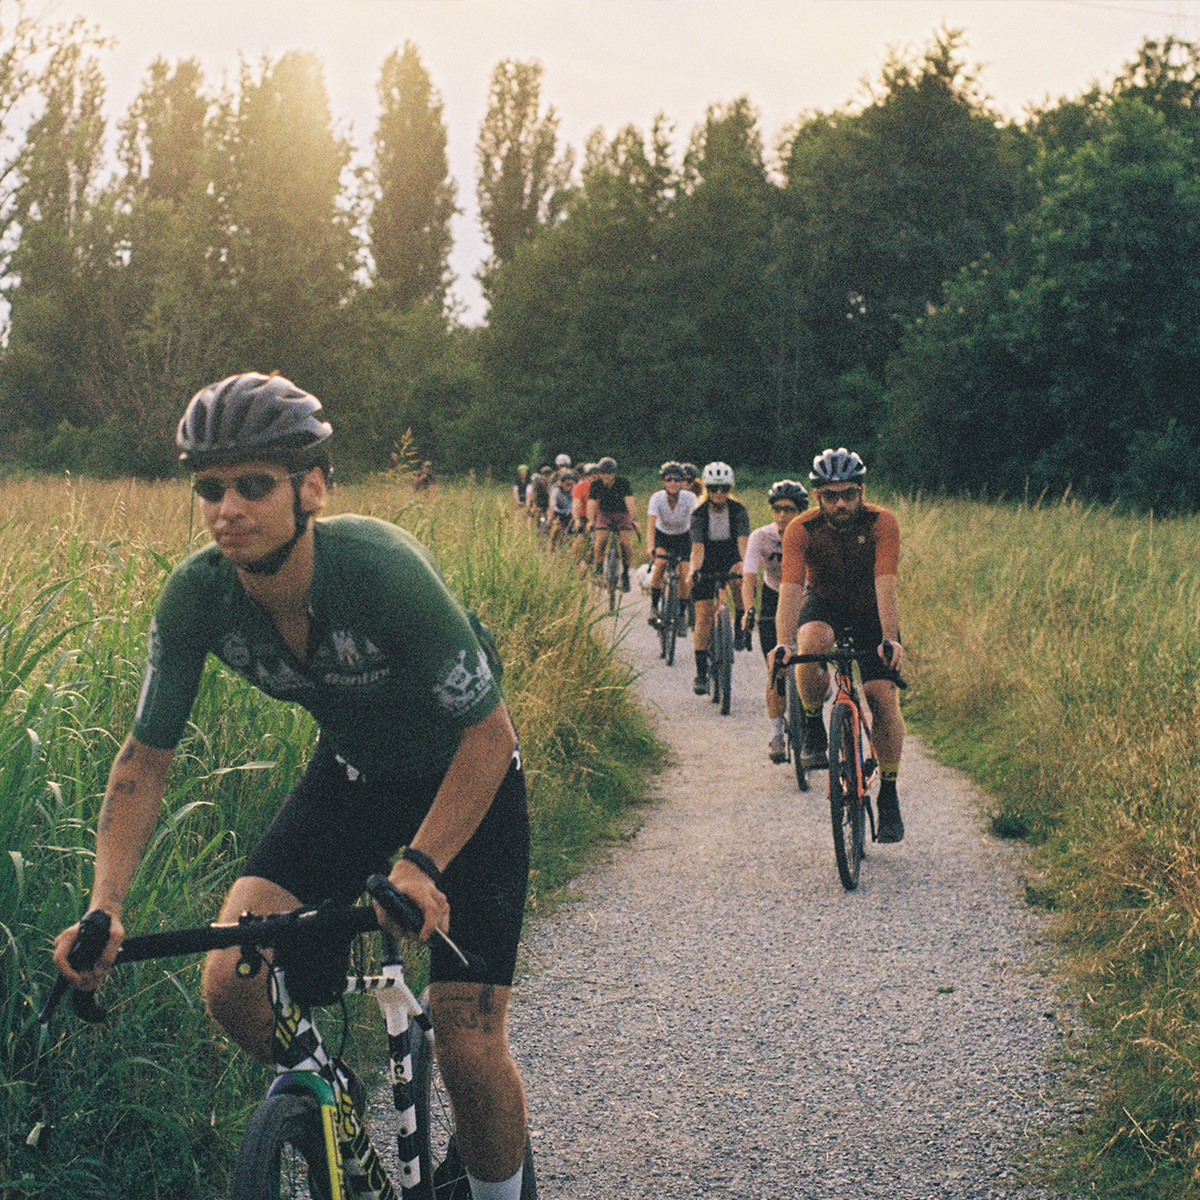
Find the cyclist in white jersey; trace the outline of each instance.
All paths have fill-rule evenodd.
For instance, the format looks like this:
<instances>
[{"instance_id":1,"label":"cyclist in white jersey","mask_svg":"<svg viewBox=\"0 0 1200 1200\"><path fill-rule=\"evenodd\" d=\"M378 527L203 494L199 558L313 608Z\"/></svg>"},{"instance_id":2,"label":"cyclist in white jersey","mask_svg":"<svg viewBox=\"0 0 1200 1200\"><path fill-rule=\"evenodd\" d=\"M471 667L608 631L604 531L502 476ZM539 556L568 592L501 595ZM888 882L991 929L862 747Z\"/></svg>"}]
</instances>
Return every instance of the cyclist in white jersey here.
<instances>
[{"instance_id":1,"label":"cyclist in white jersey","mask_svg":"<svg viewBox=\"0 0 1200 1200\"><path fill-rule=\"evenodd\" d=\"M651 613L649 624L657 626L665 574L669 556L676 558L681 602L689 599L691 591L690 554L691 541L690 537L691 517L699 501L693 493L683 490L684 479L681 464L669 460L659 468L663 488L652 495L648 503L648 556L653 568L651 575Z\"/></svg>"},{"instance_id":2,"label":"cyclist in white jersey","mask_svg":"<svg viewBox=\"0 0 1200 1200\"><path fill-rule=\"evenodd\" d=\"M761 610L758 619L760 645L768 666L768 682L766 692L767 713L773 727L768 752L771 762L784 762L787 754L783 730L785 700L770 683L771 654L777 643L775 620L782 576L783 533L790 521L807 508L807 492L803 485L793 480L781 480L771 486L768 495L773 521L756 529L750 535L743 564L742 595L744 611L743 625L748 639L754 623L755 594L761 575L762 585Z\"/></svg>"}]
</instances>

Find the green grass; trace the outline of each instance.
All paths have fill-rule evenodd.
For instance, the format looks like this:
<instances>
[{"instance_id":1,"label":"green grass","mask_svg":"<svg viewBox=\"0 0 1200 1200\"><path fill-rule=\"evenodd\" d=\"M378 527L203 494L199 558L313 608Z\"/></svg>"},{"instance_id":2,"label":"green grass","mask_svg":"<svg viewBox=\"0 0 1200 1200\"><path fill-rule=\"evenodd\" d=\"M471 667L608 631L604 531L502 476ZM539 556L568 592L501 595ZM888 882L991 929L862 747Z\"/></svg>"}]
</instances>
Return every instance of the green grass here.
<instances>
[{"instance_id":1,"label":"green grass","mask_svg":"<svg viewBox=\"0 0 1200 1200\"><path fill-rule=\"evenodd\" d=\"M1106 1068L1095 1112L1082 1127L1065 1135L1059 1182L1074 1194L1152 1198L1200 1196L1200 659L1200 519L1157 521L1072 502L1009 506L950 500L898 501L903 539L902 604L912 683L905 712L943 759L965 769L989 790L993 831L1027 839L1036 847L1028 899L1051 910L1072 986L1090 1028L1087 1050Z\"/></svg>"},{"instance_id":2,"label":"green grass","mask_svg":"<svg viewBox=\"0 0 1200 1200\"><path fill-rule=\"evenodd\" d=\"M52 936L82 912L90 885L94 827L112 754L130 726L142 670L145 631L156 595L189 536L189 499L183 484L103 484L0 480L0 511L15 515L0 528L0 1026L0 1197L213 1197L222 1195L242 1123L265 1084L265 1072L234 1051L201 1011L197 962L147 963L125 969L100 997L112 1010L104 1027L83 1027L64 1011L46 1039L34 1016L53 978L48 957ZM443 487L436 502L422 507L391 480L338 491L334 508L373 512L405 525L434 548L452 587L493 627L506 666L505 685L528 769L534 845L529 908L543 908L599 841L623 833L660 753L627 690L632 677L602 637L566 565L530 551L527 531L508 518L503 490ZM162 820L130 893L125 925L139 931L211 920L244 855L298 774L314 737L312 722L299 710L275 703L211 662L170 778Z\"/></svg>"}]
</instances>

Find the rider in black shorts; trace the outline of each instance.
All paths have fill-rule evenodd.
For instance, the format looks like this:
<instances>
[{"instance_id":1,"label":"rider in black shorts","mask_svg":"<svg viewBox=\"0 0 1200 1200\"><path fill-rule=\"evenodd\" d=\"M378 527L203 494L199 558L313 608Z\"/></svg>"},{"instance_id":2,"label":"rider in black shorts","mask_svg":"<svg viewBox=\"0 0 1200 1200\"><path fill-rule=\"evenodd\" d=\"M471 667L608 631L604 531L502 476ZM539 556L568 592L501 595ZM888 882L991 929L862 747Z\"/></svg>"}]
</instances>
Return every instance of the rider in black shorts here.
<instances>
[{"instance_id":1,"label":"rider in black shorts","mask_svg":"<svg viewBox=\"0 0 1200 1200\"><path fill-rule=\"evenodd\" d=\"M769 490L767 498L772 510L773 521L751 532L743 565L742 598L746 614L745 625L749 629L749 618L753 611L758 580L762 578L761 607L758 622L761 649L767 661L768 675L766 706L773 730L767 753L772 762L786 762L787 753L783 729L785 700L770 681L771 653L776 644L776 616L782 572L782 536L790 522L807 507L807 491L799 482L786 479L775 482Z\"/></svg>"},{"instance_id":2,"label":"rider in black shorts","mask_svg":"<svg viewBox=\"0 0 1200 1200\"><path fill-rule=\"evenodd\" d=\"M734 481L733 470L722 461L706 464L702 475L706 498L695 510L691 523L693 598L696 612L695 641L696 675L693 685L695 694L705 694L708 682L708 649L714 621L717 588L724 579L739 577L750 531L749 515L745 507L730 496ZM741 648L743 635L740 611L735 626L736 645ZM735 609L740 602L739 590L735 595Z\"/></svg>"},{"instance_id":3,"label":"rider in black shorts","mask_svg":"<svg viewBox=\"0 0 1200 1200\"><path fill-rule=\"evenodd\" d=\"M529 830L519 752L500 689L500 668L488 631L451 595L428 552L402 530L376 519L349 515L314 521L327 496L329 427L317 399L281 377L245 373L216 383L193 396L176 435L213 542L175 567L159 599L150 633L148 664L132 730L113 764L97 832L91 908L109 912L113 934L97 969L80 976L65 963L79 926L58 937L54 961L72 984L94 988L111 965L124 934L120 920L128 888L161 809L171 758L185 728L210 654L270 696L304 706L316 718L321 734L313 758L226 896L219 919L230 922L246 911L265 914L358 895L369 873L382 871L423 910L423 940L438 928L487 959L487 973L473 976L457 959L434 948L430 1000L441 1072L454 1104L461 1151L473 1189L504 1200L535 1194L522 1172L527 1136L523 1090L507 1044L506 1017L528 876ZM265 971L242 976L236 949L209 954L203 977L209 1012L249 1054L270 1062L273 1024Z\"/></svg>"}]
</instances>

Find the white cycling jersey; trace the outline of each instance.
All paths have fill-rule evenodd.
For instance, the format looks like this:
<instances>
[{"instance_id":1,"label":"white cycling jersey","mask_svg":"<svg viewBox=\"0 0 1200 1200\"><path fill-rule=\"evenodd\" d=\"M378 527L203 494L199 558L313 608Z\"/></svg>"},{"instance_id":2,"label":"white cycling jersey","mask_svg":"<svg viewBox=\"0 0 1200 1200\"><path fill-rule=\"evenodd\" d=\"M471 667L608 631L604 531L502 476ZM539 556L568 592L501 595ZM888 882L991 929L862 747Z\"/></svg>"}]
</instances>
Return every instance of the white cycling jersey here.
<instances>
[{"instance_id":1,"label":"white cycling jersey","mask_svg":"<svg viewBox=\"0 0 1200 1200\"><path fill-rule=\"evenodd\" d=\"M654 493L648 503L648 517L654 520L654 526L657 531L666 535L677 535L689 533L691 517L699 501L695 494L681 489L675 507L671 509L667 491L663 489Z\"/></svg>"},{"instance_id":2,"label":"white cycling jersey","mask_svg":"<svg viewBox=\"0 0 1200 1200\"><path fill-rule=\"evenodd\" d=\"M775 523L771 522L754 530L750 535L743 564L744 575L763 574L765 585L776 591L780 589L781 582L783 549L782 536Z\"/></svg>"}]
</instances>

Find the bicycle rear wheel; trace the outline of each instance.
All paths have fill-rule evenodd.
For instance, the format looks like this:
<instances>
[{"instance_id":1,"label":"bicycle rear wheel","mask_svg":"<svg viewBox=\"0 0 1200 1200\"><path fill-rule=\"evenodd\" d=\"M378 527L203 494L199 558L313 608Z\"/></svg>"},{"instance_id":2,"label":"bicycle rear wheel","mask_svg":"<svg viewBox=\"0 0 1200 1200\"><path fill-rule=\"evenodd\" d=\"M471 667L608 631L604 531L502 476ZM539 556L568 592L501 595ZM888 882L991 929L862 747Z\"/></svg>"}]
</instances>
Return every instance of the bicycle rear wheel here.
<instances>
[{"instance_id":1,"label":"bicycle rear wheel","mask_svg":"<svg viewBox=\"0 0 1200 1200\"><path fill-rule=\"evenodd\" d=\"M803 735L802 707L795 678L795 668L789 666L786 670L786 683L785 732L789 755L794 767L798 788L802 792L810 789L806 771L801 761L801 750Z\"/></svg>"},{"instance_id":2,"label":"bicycle rear wheel","mask_svg":"<svg viewBox=\"0 0 1200 1200\"><path fill-rule=\"evenodd\" d=\"M234 1167L231 1185L231 1200L330 1200L331 1195L325 1138L320 1107L312 1095L280 1093L266 1098L254 1111L249 1119Z\"/></svg>"},{"instance_id":3,"label":"bicycle rear wheel","mask_svg":"<svg viewBox=\"0 0 1200 1200\"><path fill-rule=\"evenodd\" d=\"M860 787L860 778L853 710L846 703L834 704L831 717L829 740L829 793L835 856L839 876L845 890L855 890L859 882L864 843L864 810Z\"/></svg>"},{"instance_id":4,"label":"bicycle rear wheel","mask_svg":"<svg viewBox=\"0 0 1200 1200\"><path fill-rule=\"evenodd\" d=\"M421 1185L404 1193L404 1200L470 1200L469 1183L456 1141L451 1103L436 1065L433 1035L424 1033L414 1022L410 1027L410 1052L412 1056L417 1124L420 1143ZM522 1200L537 1200L536 1178L531 1146L527 1141L521 1193ZM422 1003L428 1012L428 1000L423 994Z\"/></svg>"}]
</instances>

